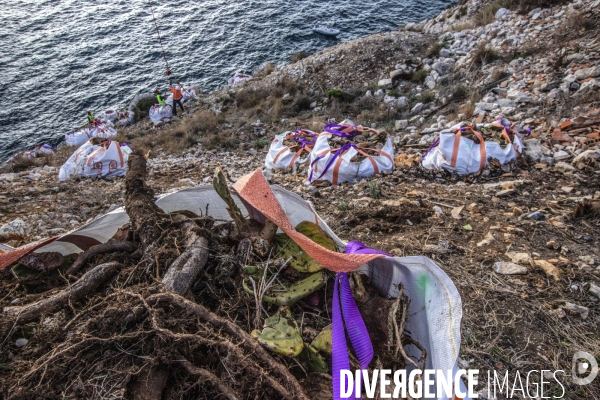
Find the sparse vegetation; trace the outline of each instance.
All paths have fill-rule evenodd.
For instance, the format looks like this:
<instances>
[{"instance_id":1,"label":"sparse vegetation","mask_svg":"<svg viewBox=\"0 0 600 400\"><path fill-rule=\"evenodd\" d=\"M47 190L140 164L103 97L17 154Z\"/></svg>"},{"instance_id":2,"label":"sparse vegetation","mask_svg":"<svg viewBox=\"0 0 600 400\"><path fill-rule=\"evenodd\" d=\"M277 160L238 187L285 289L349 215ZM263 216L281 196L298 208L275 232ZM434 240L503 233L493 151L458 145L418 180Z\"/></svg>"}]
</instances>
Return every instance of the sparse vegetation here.
<instances>
[{"instance_id":1,"label":"sparse vegetation","mask_svg":"<svg viewBox=\"0 0 600 400\"><path fill-rule=\"evenodd\" d=\"M268 95L267 90L262 88L257 89L255 88L245 88L238 91L235 96L235 101L238 108L245 109L249 109L258 106Z\"/></svg>"},{"instance_id":2,"label":"sparse vegetation","mask_svg":"<svg viewBox=\"0 0 600 400\"><path fill-rule=\"evenodd\" d=\"M426 104L431 103L434 99L435 101L435 94L431 92L427 91L428 92L423 92L420 99L422 103Z\"/></svg>"},{"instance_id":3,"label":"sparse vegetation","mask_svg":"<svg viewBox=\"0 0 600 400\"><path fill-rule=\"evenodd\" d=\"M427 71L424 69L419 69L412 73L411 80L412 81L416 83L423 83L428 75L428 71Z\"/></svg>"},{"instance_id":4,"label":"sparse vegetation","mask_svg":"<svg viewBox=\"0 0 600 400\"><path fill-rule=\"evenodd\" d=\"M401 96L401 93L396 89L390 89L392 90L388 90L387 93L389 96L396 97L396 98Z\"/></svg>"},{"instance_id":5,"label":"sparse vegetation","mask_svg":"<svg viewBox=\"0 0 600 400\"><path fill-rule=\"evenodd\" d=\"M343 200L336 203L336 208L340 211L344 212L348 211L349 207L349 203L347 200Z\"/></svg>"},{"instance_id":6,"label":"sparse vegetation","mask_svg":"<svg viewBox=\"0 0 600 400\"><path fill-rule=\"evenodd\" d=\"M342 91L339 89L329 89L327 93L327 97L331 99L332 98L340 98L342 95Z\"/></svg>"},{"instance_id":7,"label":"sparse vegetation","mask_svg":"<svg viewBox=\"0 0 600 400\"><path fill-rule=\"evenodd\" d=\"M377 182L373 181L369 183L369 190L371 197L375 199L379 198L381 194L380 190L380 186Z\"/></svg>"},{"instance_id":8,"label":"sparse vegetation","mask_svg":"<svg viewBox=\"0 0 600 400\"><path fill-rule=\"evenodd\" d=\"M303 50L293 54L291 57L291 62L294 63L295 63L303 59L308 57L309 55L310 54Z\"/></svg>"},{"instance_id":9,"label":"sparse vegetation","mask_svg":"<svg viewBox=\"0 0 600 400\"><path fill-rule=\"evenodd\" d=\"M480 65L490 63L497 60L503 58L496 51L492 49L488 49L483 42L475 51L473 54L473 63L476 65Z\"/></svg>"}]
</instances>

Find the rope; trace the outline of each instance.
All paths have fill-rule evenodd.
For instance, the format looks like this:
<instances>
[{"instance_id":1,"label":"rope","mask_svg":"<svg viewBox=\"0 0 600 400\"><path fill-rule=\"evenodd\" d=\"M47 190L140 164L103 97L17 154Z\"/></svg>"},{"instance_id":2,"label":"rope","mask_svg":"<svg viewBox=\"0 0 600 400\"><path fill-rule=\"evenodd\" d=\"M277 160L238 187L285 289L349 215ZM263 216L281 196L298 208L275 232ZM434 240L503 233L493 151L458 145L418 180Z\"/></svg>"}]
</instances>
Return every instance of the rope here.
<instances>
[{"instance_id":1,"label":"rope","mask_svg":"<svg viewBox=\"0 0 600 400\"><path fill-rule=\"evenodd\" d=\"M159 30L155 16L153 10L152 4L150 3L151 10L155 26L157 34L161 48L163 57L165 61L167 67L167 71L169 71L170 70L167 59L166 58L164 49L159 31Z\"/></svg>"}]
</instances>

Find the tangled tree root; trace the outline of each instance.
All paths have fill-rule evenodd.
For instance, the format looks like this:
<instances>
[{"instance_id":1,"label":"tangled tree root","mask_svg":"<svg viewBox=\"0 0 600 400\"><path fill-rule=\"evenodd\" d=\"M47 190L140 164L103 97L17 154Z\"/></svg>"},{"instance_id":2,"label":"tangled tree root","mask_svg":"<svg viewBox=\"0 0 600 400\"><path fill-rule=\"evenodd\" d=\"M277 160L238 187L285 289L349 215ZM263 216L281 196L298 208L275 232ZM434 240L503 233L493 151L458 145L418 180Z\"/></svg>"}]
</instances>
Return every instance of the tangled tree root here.
<instances>
[{"instance_id":1,"label":"tangled tree root","mask_svg":"<svg viewBox=\"0 0 600 400\"><path fill-rule=\"evenodd\" d=\"M248 306L239 301L222 311L223 302L232 286L229 282L241 269L235 262L240 241L246 238L254 247L257 242L269 242L276 228L270 224L263 228L250 225L240 236L240 231L221 233L223 229L213 229L213 219L185 214L167 214L155 205L153 190L146 186L146 161L141 155L134 153L130 156L126 181L125 207L130 219L129 233L105 244L95 246L80 255L66 273L75 276L86 267L90 269L73 283L63 288L57 293L30 304L6 307L0 325L0 340L35 328L34 333L28 333L29 343L11 374L0 379L0 391L9 399L48 398L122 398L146 400L166 398L289 399L308 400L299 382L284 363L284 359L268 352L241 327L250 325ZM203 279L217 279L203 296L198 295L198 282ZM7 348L0 346L0 366L4 362Z\"/></svg>"}]
</instances>

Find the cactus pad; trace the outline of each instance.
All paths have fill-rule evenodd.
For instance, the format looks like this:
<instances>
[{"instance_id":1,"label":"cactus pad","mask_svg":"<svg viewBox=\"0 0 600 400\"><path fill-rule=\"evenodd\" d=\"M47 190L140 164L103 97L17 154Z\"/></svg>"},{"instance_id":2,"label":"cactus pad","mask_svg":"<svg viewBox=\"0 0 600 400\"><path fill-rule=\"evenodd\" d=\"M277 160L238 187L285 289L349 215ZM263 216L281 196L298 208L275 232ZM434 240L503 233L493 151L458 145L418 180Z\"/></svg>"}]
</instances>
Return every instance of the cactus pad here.
<instances>
[{"instance_id":1,"label":"cactus pad","mask_svg":"<svg viewBox=\"0 0 600 400\"><path fill-rule=\"evenodd\" d=\"M272 303L281 306L289 306L293 304L323 287L327 280L327 276L322 272L316 272L308 277L291 285L286 291L280 291L281 287L277 286L273 289L277 290L264 295L262 300L267 303ZM243 286L245 291L254 296L254 292L244 281Z\"/></svg>"},{"instance_id":2,"label":"cactus pad","mask_svg":"<svg viewBox=\"0 0 600 400\"><path fill-rule=\"evenodd\" d=\"M323 357L319 353L319 351L310 345L305 344L303 349L300 355L299 354L299 359L305 363L308 368L308 372L329 373L329 370L326 362Z\"/></svg>"},{"instance_id":3,"label":"cactus pad","mask_svg":"<svg viewBox=\"0 0 600 400\"><path fill-rule=\"evenodd\" d=\"M332 325L329 325L323 329L315 338L310 345L317 350L327 354L332 354Z\"/></svg>"},{"instance_id":4,"label":"cactus pad","mask_svg":"<svg viewBox=\"0 0 600 400\"><path fill-rule=\"evenodd\" d=\"M262 332L255 330L250 334L262 345L274 353L290 357L298 356L302 351L304 345L298 325L291 313L289 307L281 307L276 314L266 320Z\"/></svg>"},{"instance_id":5,"label":"cactus pad","mask_svg":"<svg viewBox=\"0 0 600 400\"><path fill-rule=\"evenodd\" d=\"M293 257L289 264L296 270L303 273L311 273L321 270L322 266L312 259L309 255L284 233L275 235L273 242L276 256L286 259ZM317 224L308 221L304 221L297 225L295 229L312 240L316 243L332 251L337 251L337 247L335 241Z\"/></svg>"}]
</instances>

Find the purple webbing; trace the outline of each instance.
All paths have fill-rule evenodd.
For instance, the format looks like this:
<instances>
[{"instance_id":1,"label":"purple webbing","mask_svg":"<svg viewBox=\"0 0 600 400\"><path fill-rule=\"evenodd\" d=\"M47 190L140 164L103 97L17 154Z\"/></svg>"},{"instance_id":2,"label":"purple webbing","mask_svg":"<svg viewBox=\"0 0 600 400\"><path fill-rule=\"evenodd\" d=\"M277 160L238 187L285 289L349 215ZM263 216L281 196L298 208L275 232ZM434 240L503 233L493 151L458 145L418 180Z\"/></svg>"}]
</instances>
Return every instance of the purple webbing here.
<instances>
[{"instance_id":1,"label":"purple webbing","mask_svg":"<svg viewBox=\"0 0 600 400\"><path fill-rule=\"evenodd\" d=\"M352 133L348 133L340 132L340 131L349 127L348 125L342 125L334 123L332 123L324 126L324 131L330 133L334 134L341 137L348 138L353 138L357 135L356 127L352 125L353 131Z\"/></svg>"},{"instance_id":2,"label":"purple webbing","mask_svg":"<svg viewBox=\"0 0 600 400\"><path fill-rule=\"evenodd\" d=\"M351 148L356 148L356 144L348 143L339 148L334 154L328 162L324 169L319 177L314 180L319 180L329 169L333 164L337 157L341 155L342 152ZM316 158L311 164L311 172L309 176L309 182L313 182L313 169L312 170L313 165L324 157L324 155Z\"/></svg>"},{"instance_id":3,"label":"purple webbing","mask_svg":"<svg viewBox=\"0 0 600 400\"><path fill-rule=\"evenodd\" d=\"M353 348L360 363L361 369L366 369L373 357L374 351L366 326L352 295L347 273L337 273L334 284L334 295L332 303L332 372L333 400L341 400L340 383L340 370L350 370L350 365L346 340L345 331L347 332ZM380 254L392 256L382 251L370 248L358 241L350 241L346 247L346 254ZM359 398L357 393L354 393L355 398ZM362 385L359 378L358 386ZM339 282L341 278L341 288Z\"/></svg>"}]
</instances>

